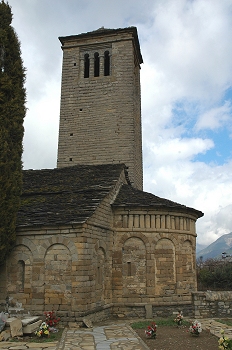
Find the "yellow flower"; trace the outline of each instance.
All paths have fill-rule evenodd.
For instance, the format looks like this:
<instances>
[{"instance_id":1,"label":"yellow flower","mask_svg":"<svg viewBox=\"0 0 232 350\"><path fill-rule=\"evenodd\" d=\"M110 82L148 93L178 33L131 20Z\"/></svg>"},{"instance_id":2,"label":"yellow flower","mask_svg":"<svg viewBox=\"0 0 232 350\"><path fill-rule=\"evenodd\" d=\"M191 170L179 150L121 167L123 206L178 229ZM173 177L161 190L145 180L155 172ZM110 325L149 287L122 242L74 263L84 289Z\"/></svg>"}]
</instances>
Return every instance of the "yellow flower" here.
<instances>
[{"instance_id":1,"label":"yellow flower","mask_svg":"<svg viewBox=\"0 0 232 350\"><path fill-rule=\"evenodd\" d=\"M48 335L50 333L48 332L50 331L46 330L45 329L44 334Z\"/></svg>"},{"instance_id":2,"label":"yellow flower","mask_svg":"<svg viewBox=\"0 0 232 350\"><path fill-rule=\"evenodd\" d=\"M222 328L220 331L221 334L224 334L224 330Z\"/></svg>"},{"instance_id":3,"label":"yellow flower","mask_svg":"<svg viewBox=\"0 0 232 350\"><path fill-rule=\"evenodd\" d=\"M223 337L222 339L221 337L218 341L219 345L221 345L224 341Z\"/></svg>"}]
</instances>

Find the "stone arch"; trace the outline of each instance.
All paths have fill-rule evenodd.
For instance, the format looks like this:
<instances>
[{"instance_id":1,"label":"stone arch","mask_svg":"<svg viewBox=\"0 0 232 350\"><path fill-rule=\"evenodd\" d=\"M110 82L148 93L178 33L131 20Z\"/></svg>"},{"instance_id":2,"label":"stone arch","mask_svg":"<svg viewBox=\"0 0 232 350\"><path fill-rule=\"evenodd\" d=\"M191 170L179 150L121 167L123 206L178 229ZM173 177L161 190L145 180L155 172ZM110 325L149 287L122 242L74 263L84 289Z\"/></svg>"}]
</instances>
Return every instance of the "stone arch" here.
<instances>
[{"instance_id":1,"label":"stone arch","mask_svg":"<svg viewBox=\"0 0 232 350\"><path fill-rule=\"evenodd\" d=\"M28 247L28 248L31 252L34 259L38 259L39 258L39 254L37 246L36 246L32 240L26 237L17 237L17 239L16 244L19 245L23 245L27 247Z\"/></svg>"},{"instance_id":2,"label":"stone arch","mask_svg":"<svg viewBox=\"0 0 232 350\"><path fill-rule=\"evenodd\" d=\"M173 243L175 250L177 249L179 242L177 235L173 233L167 232L169 233L162 232L158 232L160 233L156 233L156 234L153 241L154 245L158 245L156 244L162 239L167 239L171 241Z\"/></svg>"},{"instance_id":3,"label":"stone arch","mask_svg":"<svg viewBox=\"0 0 232 350\"><path fill-rule=\"evenodd\" d=\"M43 242L44 256L47 254L47 251L50 247L51 246L55 244L60 244L66 246L69 251L71 256L72 262L77 262L78 258L78 255L77 250L75 245L72 241L65 237L61 235L53 235L53 236L49 238L46 242Z\"/></svg>"},{"instance_id":4,"label":"stone arch","mask_svg":"<svg viewBox=\"0 0 232 350\"><path fill-rule=\"evenodd\" d=\"M171 239L165 238L161 238L157 243L154 250L155 258L155 279L156 283L155 284L156 294L160 295L165 294L173 293L175 289L176 278L175 259L175 247Z\"/></svg>"},{"instance_id":5,"label":"stone arch","mask_svg":"<svg viewBox=\"0 0 232 350\"><path fill-rule=\"evenodd\" d=\"M119 241L119 243L123 246L128 239L134 237L139 239L143 241L144 245L147 246L149 245L149 241L148 239L143 233L139 232L134 232L132 233L127 233L123 234Z\"/></svg>"},{"instance_id":6,"label":"stone arch","mask_svg":"<svg viewBox=\"0 0 232 350\"><path fill-rule=\"evenodd\" d=\"M71 279L72 269L72 256L70 251L65 244L58 243L54 243L47 249L44 261L45 261L44 269L45 295L45 305L52 305L53 310L58 310L60 307L60 305L71 305L72 277Z\"/></svg>"},{"instance_id":7,"label":"stone arch","mask_svg":"<svg viewBox=\"0 0 232 350\"><path fill-rule=\"evenodd\" d=\"M31 285L32 273L33 256L31 251L26 245L20 244L13 249L7 261L6 267L7 269L7 290L9 294L16 293L20 293L24 292L24 288L25 284Z\"/></svg>"},{"instance_id":8,"label":"stone arch","mask_svg":"<svg viewBox=\"0 0 232 350\"><path fill-rule=\"evenodd\" d=\"M146 247L142 239L136 235L137 236L132 236L125 240L122 249L122 269L123 291L124 295L129 294L146 294Z\"/></svg>"},{"instance_id":9,"label":"stone arch","mask_svg":"<svg viewBox=\"0 0 232 350\"><path fill-rule=\"evenodd\" d=\"M95 245L95 251L97 252L99 248L102 248L104 252L105 255L106 253L106 243L102 240L98 240L96 244Z\"/></svg>"}]
</instances>

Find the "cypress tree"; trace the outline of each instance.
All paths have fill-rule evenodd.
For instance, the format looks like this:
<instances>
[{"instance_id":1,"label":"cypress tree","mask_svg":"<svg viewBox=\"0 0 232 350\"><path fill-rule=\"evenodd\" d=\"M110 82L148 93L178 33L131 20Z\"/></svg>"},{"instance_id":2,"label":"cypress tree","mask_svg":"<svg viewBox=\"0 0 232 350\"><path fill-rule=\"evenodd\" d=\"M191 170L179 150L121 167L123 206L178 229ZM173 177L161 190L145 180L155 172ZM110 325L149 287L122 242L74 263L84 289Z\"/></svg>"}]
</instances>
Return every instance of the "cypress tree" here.
<instances>
[{"instance_id":1,"label":"cypress tree","mask_svg":"<svg viewBox=\"0 0 232 350\"><path fill-rule=\"evenodd\" d=\"M20 204L20 197L22 185L22 154L23 148L22 144L24 132L23 123L26 111L25 105L26 99L26 94L24 86L25 80L25 70L22 63L20 45L18 38L11 24L12 20L12 14L10 5L1 0L0 5L0 265L4 262L7 256L14 246L16 239L16 222L17 214Z\"/></svg>"}]
</instances>

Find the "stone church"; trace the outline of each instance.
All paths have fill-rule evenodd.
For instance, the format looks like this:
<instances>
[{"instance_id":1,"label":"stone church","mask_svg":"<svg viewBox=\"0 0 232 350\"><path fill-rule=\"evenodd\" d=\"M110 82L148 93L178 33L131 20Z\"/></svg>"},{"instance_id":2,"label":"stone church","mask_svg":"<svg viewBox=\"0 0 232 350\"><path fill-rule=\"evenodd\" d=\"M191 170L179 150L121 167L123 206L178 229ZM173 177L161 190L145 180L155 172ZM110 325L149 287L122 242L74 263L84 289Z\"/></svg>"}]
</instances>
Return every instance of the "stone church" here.
<instances>
[{"instance_id":1,"label":"stone church","mask_svg":"<svg viewBox=\"0 0 232 350\"><path fill-rule=\"evenodd\" d=\"M143 191L140 80L140 66L143 61L136 27L120 29L100 29L92 32L59 38L63 52L60 122L57 169L23 170L24 181L21 206L17 221L17 243L1 271L0 291L2 301L7 297L27 312L41 314L45 311L56 310L63 321L77 321L89 314L93 320L111 316L128 317L166 315L181 308L185 313L192 314L192 292L196 291L196 277L195 256L196 238L195 225L197 219L203 216L202 212Z\"/></svg>"}]
</instances>

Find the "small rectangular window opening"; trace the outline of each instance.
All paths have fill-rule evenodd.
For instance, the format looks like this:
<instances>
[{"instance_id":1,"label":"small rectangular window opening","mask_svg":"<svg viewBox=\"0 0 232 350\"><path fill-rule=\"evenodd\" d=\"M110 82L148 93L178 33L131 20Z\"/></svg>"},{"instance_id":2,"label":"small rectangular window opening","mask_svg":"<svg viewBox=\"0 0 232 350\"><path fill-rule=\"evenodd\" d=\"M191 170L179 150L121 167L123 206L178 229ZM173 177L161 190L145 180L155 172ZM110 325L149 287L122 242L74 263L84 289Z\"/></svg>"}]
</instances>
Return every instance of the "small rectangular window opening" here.
<instances>
[{"instance_id":1,"label":"small rectangular window opening","mask_svg":"<svg viewBox=\"0 0 232 350\"><path fill-rule=\"evenodd\" d=\"M72 161L72 158L69 158L69 161Z\"/></svg>"},{"instance_id":2,"label":"small rectangular window opening","mask_svg":"<svg viewBox=\"0 0 232 350\"><path fill-rule=\"evenodd\" d=\"M87 54L85 54L84 59L84 78L89 78L89 72L90 62L89 55Z\"/></svg>"},{"instance_id":3,"label":"small rectangular window opening","mask_svg":"<svg viewBox=\"0 0 232 350\"><path fill-rule=\"evenodd\" d=\"M100 68L100 64L99 53L96 52L94 55L94 77L99 77Z\"/></svg>"},{"instance_id":4,"label":"small rectangular window opening","mask_svg":"<svg viewBox=\"0 0 232 350\"><path fill-rule=\"evenodd\" d=\"M97 283L100 284L102 283L102 278L101 269L99 265L97 268Z\"/></svg>"},{"instance_id":5,"label":"small rectangular window opening","mask_svg":"<svg viewBox=\"0 0 232 350\"><path fill-rule=\"evenodd\" d=\"M105 51L104 56L104 76L109 76L110 74L110 58L109 51Z\"/></svg>"},{"instance_id":6,"label":"small rectangular window opening","mask_svg":"<svg viewBox=\"0 0 232 350\"><path fill-rule=\"evenodd\" d=\"M131 262L127 262L127 276L132 276Z\"/></svg>"}]
</instances>

